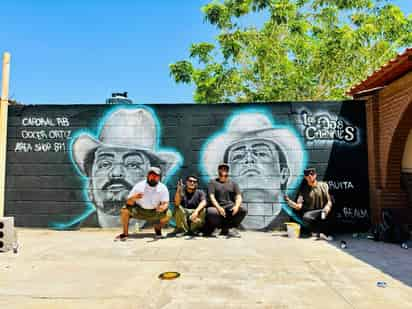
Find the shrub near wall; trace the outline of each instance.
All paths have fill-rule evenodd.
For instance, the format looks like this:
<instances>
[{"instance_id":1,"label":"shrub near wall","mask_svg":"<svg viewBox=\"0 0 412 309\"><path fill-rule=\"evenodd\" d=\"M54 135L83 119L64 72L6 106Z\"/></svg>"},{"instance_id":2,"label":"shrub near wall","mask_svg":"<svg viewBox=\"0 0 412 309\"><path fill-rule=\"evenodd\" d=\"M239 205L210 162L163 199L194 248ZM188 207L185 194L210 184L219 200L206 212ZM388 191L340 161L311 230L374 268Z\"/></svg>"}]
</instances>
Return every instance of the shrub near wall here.
<instances>
[{"instance_id":1,"label":"shrub near wall","mask_svg":"<svg viewBox=\"0 0 412 309\"><path fill-rule=\"evenodd\" d=\"M303 177L303 169L307 166L317 167L319 179L328 183L335 200L335 229L366 229L369 223L367 160L364 103L347 101L339 102L193 105L61 105L9 106L6 200L6 215L15 216L17 225L31 227L75 228L79 226L117 226L119 210L131 187L144 177L148 167L154 165L161 167L172 198L178 180L194 173L201 177L200 187L206 188L208 180L216 176L217 163L224 162L230 163L232 177L240 186L248 213L243 226L249 229L267 229L281 226L292 214L283 201L284 194L294 197Z\"/></svg>"}]
</instances>

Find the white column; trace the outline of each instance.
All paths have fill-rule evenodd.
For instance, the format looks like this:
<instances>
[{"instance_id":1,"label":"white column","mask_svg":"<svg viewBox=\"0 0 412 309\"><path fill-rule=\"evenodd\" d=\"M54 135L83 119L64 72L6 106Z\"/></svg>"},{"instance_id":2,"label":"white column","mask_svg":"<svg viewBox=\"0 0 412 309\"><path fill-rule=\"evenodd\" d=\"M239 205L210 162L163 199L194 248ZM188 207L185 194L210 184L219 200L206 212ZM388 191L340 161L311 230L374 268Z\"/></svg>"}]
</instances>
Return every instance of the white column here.
<instances>
[{"instance_id":1,"label":"white column","mask_svg":"<svg viewBox=\"0 0 412 309\"><path fill-rule=\"evenodd\" d=\"M10 72L10 60L11 58L10 53L6 52L3 54L2 77L2 85L0 105L0 217L4 216L5 192L6 163L7 141L7 129L8 107L9 88Z\"/></svg>"}]
</instances>

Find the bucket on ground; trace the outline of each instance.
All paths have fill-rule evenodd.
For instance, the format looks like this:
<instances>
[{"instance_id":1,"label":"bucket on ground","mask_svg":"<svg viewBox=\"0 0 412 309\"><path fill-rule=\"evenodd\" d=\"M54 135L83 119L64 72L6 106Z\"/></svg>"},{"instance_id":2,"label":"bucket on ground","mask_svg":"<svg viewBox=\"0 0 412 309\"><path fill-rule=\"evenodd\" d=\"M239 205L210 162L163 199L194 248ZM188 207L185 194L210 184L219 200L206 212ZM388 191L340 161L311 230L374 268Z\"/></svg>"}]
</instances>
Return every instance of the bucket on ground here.
<instances>
[{"instance_id":1,"label":"bucket on ground","mask_svg":"<svg viewBox=\"0 0 412 309\"><path fill-rule=\"evenodd\" d=\"M287 222L285 224L287 228L287 233L289 238L299 238L300 236L300 225L296 223L292 222Z\"/></svg>"}]
</instances>

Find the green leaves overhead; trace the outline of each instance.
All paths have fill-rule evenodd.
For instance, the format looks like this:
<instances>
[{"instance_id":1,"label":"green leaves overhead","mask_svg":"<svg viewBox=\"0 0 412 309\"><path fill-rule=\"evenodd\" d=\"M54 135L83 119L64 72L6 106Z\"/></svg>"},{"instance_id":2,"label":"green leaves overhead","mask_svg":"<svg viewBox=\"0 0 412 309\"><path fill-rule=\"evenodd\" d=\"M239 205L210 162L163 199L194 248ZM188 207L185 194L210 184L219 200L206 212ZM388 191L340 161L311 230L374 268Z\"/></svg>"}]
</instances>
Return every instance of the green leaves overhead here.
<instances>
[{"instance_id":1,"label":"green leaves overhead","mask_svg":"<svg viewBox=\"0 0 412 309\"><path fill-rule=\"evenodd\" d=\"M184 61L179 61L174 64L170 65L170 68L171 74L174 78L176 83L190 83L192 80L192 75L194 74L194 70L192 65L191 62L182 60Z\"/></svg>"},{"instance_id":2,"label":"green leaves overhead","mask_svg":"<svg viewBox=\"0 0 412 309\"><path fill-rule=\"evenodd\" d=\"M212 44L208 43L200 43L198 44L192 44L191 48L190 49L190 58L194 58L198 57L199 61L199 62L206 63L213 59L212 58L210 54L212 50L216 47Z\"/></svg>"},{"instance_id":3,"label":"green leaves overhead","mask_svg":"<svg viewBox=\"0 0 412 309\"><path fill-rule=\"evenodd\" d=\"M190 48L189 59L170 65L171 75L177 83L194 83L196 87L194 98L198 103L297 100L343 99L346 91L396 54L398 50L412 44L412 18L405 16L399 7L382 0L225 0L211 2L202 8L206 21L217 28L220 32L214 44L205 42L193 44ZM261 26L244 25L249 16L263 22Z\"/></svg>"}]
</instances>

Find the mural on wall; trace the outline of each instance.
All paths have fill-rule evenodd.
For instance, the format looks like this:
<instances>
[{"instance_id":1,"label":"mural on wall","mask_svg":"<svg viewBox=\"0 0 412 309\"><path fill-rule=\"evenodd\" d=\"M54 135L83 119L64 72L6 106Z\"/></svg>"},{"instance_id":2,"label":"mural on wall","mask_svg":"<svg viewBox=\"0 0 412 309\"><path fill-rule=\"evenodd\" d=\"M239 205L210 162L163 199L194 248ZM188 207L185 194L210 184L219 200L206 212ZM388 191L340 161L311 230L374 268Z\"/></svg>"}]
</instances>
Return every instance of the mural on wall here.
<instances>
[{"instance_id":1,"label":"mural on wall","mask_svg":"<svg viewBox=\"0 0 412 309\"><path fill-rule=\"evenodd\" d=\"M244 203L248 210L248 214L243 222L244 227L250 229L264 229L271 225L281 212L284 201L283 197L289 187L301 177L304 167L304 149L294 129L283 126L276 126L267 114L251 111L247 111L233 115L223 131L211 139L204 148L201 159L203 166L210 177L215 177L217 163L222 162L228 163L230 167L230 174L233 180L238 183L241 190Z\"/></svg>"},{"instance_id":2,"label":"mural on wall","mask_svg":"<svg viewBox=\"0 0 412 309\"><path fill-rule=\"evenodd\" d=\"M164 174L164 181L173 197L177 181L192 173L201 176L201 187L206 188L208 180L216 176L216 165L222 161L229 164L231 177L240 185L248 215L244 221L244 228L260 230L280 226L294 214L283 201L284 193L293 197L303 178L302 171L308 165L317 168L320 179L327 182L336 201L335 209L337 221L335 225L337 229L362 229L369 224L367 158L365 128L365 113L363 104L350 102L330 102L296 103L285 102L272 104L166 105L143 106L139 105L65 105L9 106L6 196L6 215L15 216L18 226L49 227L64 229L91 226L107 227L119 225L119 211L130 188L144 178L149 165L159 166Z\"/></svg>"},{"instance_id":3,"label":"mural on wall","mask_svg":"<svg viewBox=\"0 0 412 309\"><path fill-rule=\"evenodd\" d=\"M72 159L82 175L88 178L88 197L95 207L99 226L104 227L112 227L120 224L119 220L120 210L130 191L136 183L146 178L147 171L151 165L161 167L162 173L166 178L181 162L180 154L170 151L163 151L159 146L159 127L156 123L156 116L146 109L139 108L137 109L119 109L109 114L103 121L98 138L87 133L81 133L73 139L71 150Z\"/></svg>"},{"instance_id":4,"label":"mural on wall","mask_svg":"<svg viewBox=\"0 0 412 309\"><path fill-rule=\"evenodd\" d=\"M300 112L304 126L304 137L306 141L311 142L327 141L332 142L341 142L351 144L355 144L359 140L358 135L357 128L348 123L346 120L341 118L326 111L320 111L315 114L310 113L304 109Z\"/></svg>"}]
</instances>

